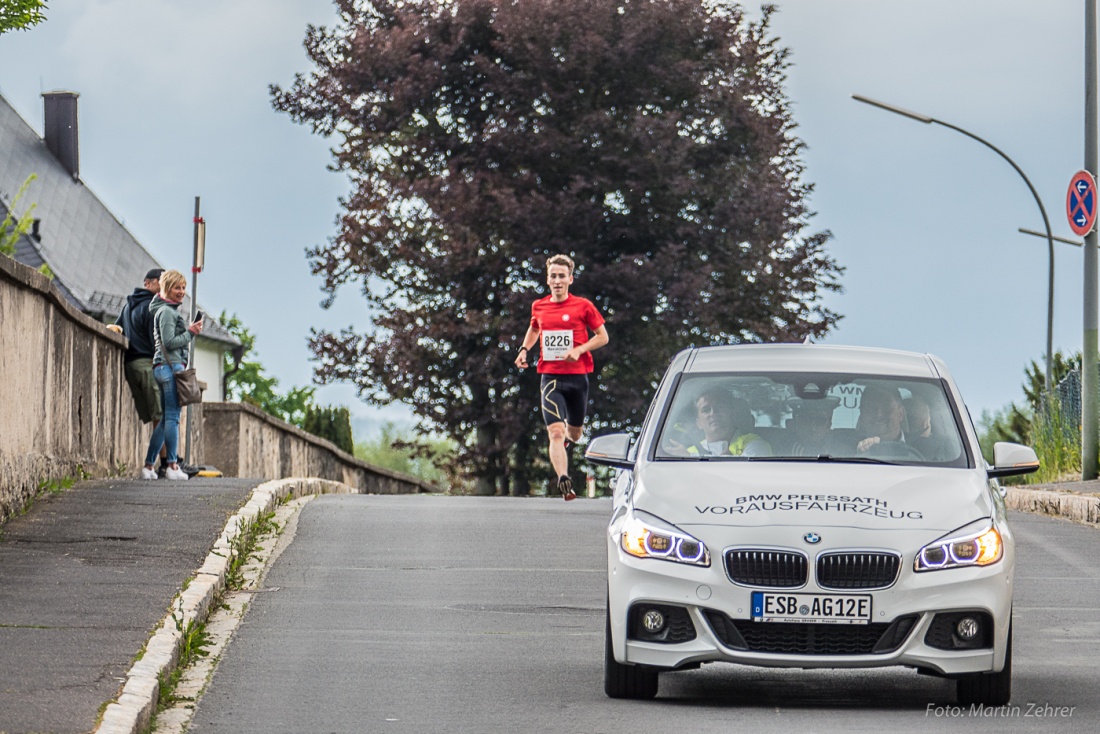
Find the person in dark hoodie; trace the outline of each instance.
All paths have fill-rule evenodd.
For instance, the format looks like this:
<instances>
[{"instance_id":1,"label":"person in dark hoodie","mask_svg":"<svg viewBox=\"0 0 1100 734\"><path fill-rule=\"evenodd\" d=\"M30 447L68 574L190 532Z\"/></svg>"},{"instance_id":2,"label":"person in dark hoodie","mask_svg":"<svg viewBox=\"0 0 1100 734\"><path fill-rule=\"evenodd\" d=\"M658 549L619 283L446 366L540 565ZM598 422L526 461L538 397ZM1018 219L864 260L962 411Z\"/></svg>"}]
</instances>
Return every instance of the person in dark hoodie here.
<instances>
[{"instance_id":1,"label":"person in dark hoodie","mask_svg":"<svg viewBox=\"0 0 1100 734\"><path fill-rule=\"evenodd\" d=\"M133 290L114 325L114 330L126 336L129 342L124 358L124 368L125 378L132 394L136 410L143 423L159 424L162 414L160 389L153 375L153 358L155 349L153 337L153 324L149 304L160 291L159 279L164 269L154 268L146 273L143 285ZM142 468L142 479L156 479L159 473ZM164 446L158 449L161 455L162 469L159 474L163 475Z\"/></svg>"},{"instance_id":2,"label":"person in dark hoodie","mask_svg":"<svg viewBox=\"0 0 1100 734\"><path fill-rule=\"evenodd\" d=\"M160 275L160 294L153 297L148 308L152 317L154 343L153 374L160 388L163 418L154 430L147 453L143 477L151 470L162 442L166 447L166 478L172 480L187 480L189 475L180 469L178 462L180 408L177 395L174 374L186 369L190 342L202 329L202 320L187 325L179 309L185 295L186 279L178 270L168 270Z\"/></svg>"}]
</instances>

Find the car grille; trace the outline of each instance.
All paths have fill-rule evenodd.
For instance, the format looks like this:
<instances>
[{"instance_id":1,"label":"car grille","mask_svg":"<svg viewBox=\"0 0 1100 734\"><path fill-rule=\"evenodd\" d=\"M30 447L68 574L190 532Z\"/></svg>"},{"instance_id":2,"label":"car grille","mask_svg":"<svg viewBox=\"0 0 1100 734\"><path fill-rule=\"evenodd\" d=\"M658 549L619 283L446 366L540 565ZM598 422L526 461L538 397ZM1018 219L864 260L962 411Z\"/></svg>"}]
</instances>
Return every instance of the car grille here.
<instances>
[{"instance_id":1,"label":"car grille","mask_svg":"<svg viewBox=\"0 0 1100 734\"><path fill-rule=\"evenodd\" d=\"M804 585L807 581L808 565L806 557L799 553L759 549L736 549L725 552L725 560L728 577L733 581L740 584L776 588L792 588Z\"/></svg>"},{"instance_id":2,"label":"car grille","mask_svg":"<svg viewBox=\"0 0 1100 734\"><path fill-rule=\"evenodd\" d=\"M900 557L895 554L875 552L844 552L824 554L818 558L816 566L817 582L822 588L841 589L872 589L889 587L896 581L900 567Z\"/></svg>"},{"instance_id":3,"label":"car grille","mask_svg":"<svg viewBox=\"0 0 1100 734\"><path fill-rule=\"evenodd\" d=\"M716 610L705 610L704 614L716 636L724 646L734 649L763 653L811 655L859 655L889 653L901 646L912 630L918 617L914 615L902 616L890 623L875 623L859 625L777 623L755 622L741 619L735 620Z\"/></svg>"}]
</instances>

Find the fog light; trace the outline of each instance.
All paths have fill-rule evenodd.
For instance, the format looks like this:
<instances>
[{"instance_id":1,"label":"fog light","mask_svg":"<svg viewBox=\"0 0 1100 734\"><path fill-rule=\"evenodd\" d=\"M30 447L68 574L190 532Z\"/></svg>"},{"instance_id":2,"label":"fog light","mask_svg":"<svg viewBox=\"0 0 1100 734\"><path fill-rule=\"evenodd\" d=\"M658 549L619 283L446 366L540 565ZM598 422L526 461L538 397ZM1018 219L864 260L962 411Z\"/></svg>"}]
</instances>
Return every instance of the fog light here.
<instances>
[{"instance_id":1,"label":"fog light","mask_svg":"<svg viewBox=\"0 0 1100 734\"><path fill-rule=\"evenodd\" d=\"M643 616L642 621L643 626L648 633L655 634L661 631L665 625L665 619L663 614L659 610L651 609L646 612Z\"/></svg>"},{"instance_id":2,"label":"fog light","mask_svg":"<svg viewBox=\"0 0 1100 734\"><path fill-rule=\"evenodd\" d=\"M974 640L980 632L980 625L977 619L967 616L959 620L956 625L956 632L960 639L967 642Z\"/></svg>"}]
</instances>

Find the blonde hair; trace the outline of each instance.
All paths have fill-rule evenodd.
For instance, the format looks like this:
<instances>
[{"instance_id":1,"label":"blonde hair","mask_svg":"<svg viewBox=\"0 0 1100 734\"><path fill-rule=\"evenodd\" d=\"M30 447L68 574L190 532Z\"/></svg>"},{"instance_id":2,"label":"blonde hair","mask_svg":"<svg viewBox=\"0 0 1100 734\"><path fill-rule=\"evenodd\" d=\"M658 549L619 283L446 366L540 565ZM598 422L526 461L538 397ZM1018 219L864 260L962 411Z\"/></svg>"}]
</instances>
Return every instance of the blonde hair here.
<instances>
[{"instance_id":1,"label":"blonde hair","mask_svg":"<svg viewBox=\"0 0 1100 734\"><path fill-rule=\"evenodd\" d=\"M551 266L556 265L564 266L568 267L570 276L572 276L575 266L574 261L566 255L562 254L558 254L549 258L546 262L546 269L549 270Z\"/></svg>"},{"instance_id":2,"label":"blonde hair","mask_svg":"<svg viewBox=\"0 0 1100 734\"><path fill-rule=\"evenodd\" d=\"M166 270L161 274L159 279L160 287L160 291L163 297L167 294L168 290L180 284L186 285L186 278L182 273L176 270Z\"/></svg>"}]
</instances>

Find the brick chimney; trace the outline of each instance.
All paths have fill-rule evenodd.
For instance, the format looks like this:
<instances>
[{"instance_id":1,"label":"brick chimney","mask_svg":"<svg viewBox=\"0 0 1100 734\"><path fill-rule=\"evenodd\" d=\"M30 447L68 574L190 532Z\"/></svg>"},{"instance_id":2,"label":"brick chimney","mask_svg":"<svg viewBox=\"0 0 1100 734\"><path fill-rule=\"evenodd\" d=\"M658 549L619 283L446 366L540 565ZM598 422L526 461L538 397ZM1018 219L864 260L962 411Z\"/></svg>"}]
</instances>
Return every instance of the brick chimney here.
<instances>
[{"instance_id":1,"label":"brick chimney","mask_svg":"<svg viewBox=\"0 0 1100 734\"><path fill-rule=\"evenodd\" d=\"M45 142L48 149L75 179L79 178L78 128L77 119L77 92L55 91L43 94L44 104Z\"/></svg>"}]
</instances>

